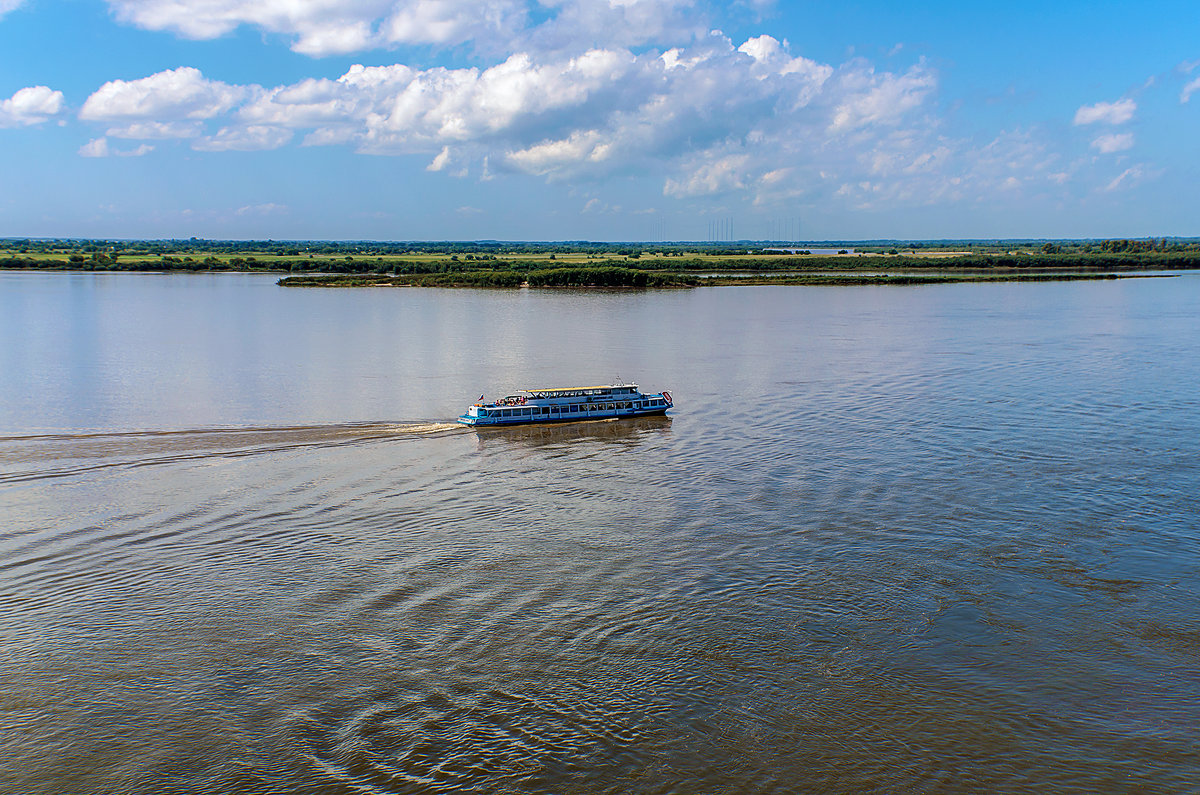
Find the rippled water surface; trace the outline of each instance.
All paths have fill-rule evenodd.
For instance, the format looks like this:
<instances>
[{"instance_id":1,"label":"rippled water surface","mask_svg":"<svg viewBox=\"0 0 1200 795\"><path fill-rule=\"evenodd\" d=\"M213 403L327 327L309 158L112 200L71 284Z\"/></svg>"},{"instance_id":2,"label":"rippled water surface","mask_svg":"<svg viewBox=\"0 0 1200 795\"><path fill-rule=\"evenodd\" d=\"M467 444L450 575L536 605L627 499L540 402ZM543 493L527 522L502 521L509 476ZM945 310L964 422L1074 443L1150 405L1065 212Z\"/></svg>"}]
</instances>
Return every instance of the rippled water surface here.
<instances>
[{"instance_id":1,"label":"rippled water surface","mask_svg":"<svg viewBox=\"0 0 1200 795\"><path fill-rule=\"evenodd\" d=\"M1200 276L1103 282L828 288L713 288L652 293L385 289L327 291L278 289L270 277L1 273L0 287L0 793L345 793L506 792L618 793L929 791L1190 792L1200 791L1200 319ZM451 422L479 394L620 378L675 395L672 417L474 431Z\"/></svg>"}]
</instances>

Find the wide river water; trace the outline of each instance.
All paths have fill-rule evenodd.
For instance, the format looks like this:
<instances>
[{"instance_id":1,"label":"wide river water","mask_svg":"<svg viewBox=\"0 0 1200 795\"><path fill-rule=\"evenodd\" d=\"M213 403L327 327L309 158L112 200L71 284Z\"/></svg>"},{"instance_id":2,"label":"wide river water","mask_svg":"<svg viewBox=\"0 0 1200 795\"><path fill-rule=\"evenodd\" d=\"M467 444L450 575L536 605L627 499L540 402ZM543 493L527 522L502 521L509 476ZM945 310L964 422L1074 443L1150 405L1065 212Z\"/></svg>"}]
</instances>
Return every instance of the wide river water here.
<instances>
[{"instance_id":1,"label":"wide river water","mask_svg":"<svg viewBox=\"0 0 1200 795\"><path fill-rule=\"evenodd\" d=\"M882 287L731 287L659 292L281 289L268 276L0 273L0 793L418 793L1199 792L1200 785L1200 275L1093 282ZM674 394L676 408L665 418L476 431L450 424L471 401L525 388L613 382L617 377Z\"/></svg>"}]
</instances>

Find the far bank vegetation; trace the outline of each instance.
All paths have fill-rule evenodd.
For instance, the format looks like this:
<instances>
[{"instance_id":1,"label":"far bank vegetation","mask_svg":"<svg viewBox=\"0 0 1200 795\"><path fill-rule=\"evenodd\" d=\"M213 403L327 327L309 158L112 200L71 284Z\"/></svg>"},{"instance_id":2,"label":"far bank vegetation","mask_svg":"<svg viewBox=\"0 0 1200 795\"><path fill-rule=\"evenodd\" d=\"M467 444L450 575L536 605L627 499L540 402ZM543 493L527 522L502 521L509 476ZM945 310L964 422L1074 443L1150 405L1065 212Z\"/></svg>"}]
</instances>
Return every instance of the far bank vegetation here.
<instances>
[{"instance_id":1,"label":"far bank vegetation","mask_svg":"<svg viewBox=\"0 0 1200 795\"><path fill-rule=\"evenodd\" d=\"M953 281L1028 280L1032 277L1071 278L1093 275L1200 269L1200 240L1179 238L1052 241L1041 240L907 241L825 242L817 254L796 245L771 242L618 244L578 242L563 243L316 241L216 241L193 238L184 240L0 240L0 269L17 270L200 272L266 272L284 275L279 283L291 286L399 286L510 288L522 287L659 288L738 284L912 284Z\"/></svg>"}]
</instances>

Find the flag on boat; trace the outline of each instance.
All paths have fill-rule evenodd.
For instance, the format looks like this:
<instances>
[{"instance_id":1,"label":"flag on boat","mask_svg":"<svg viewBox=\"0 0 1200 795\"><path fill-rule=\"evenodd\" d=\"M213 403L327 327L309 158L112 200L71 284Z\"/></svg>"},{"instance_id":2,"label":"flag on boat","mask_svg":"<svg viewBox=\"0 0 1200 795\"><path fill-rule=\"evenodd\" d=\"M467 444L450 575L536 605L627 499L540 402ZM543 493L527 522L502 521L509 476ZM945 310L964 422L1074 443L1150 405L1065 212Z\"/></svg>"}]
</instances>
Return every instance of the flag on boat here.
<instances>
[{"instance_id":1,"label":"flag on boat","mask_svg":"<svg viewBox=\"0 0 1200 795\"><path fill-rule=\"evenodd\" d=\"M479 397L477 402L482 402L484 398L484 394L481 394Z\"/></svg>"}]
</instances>

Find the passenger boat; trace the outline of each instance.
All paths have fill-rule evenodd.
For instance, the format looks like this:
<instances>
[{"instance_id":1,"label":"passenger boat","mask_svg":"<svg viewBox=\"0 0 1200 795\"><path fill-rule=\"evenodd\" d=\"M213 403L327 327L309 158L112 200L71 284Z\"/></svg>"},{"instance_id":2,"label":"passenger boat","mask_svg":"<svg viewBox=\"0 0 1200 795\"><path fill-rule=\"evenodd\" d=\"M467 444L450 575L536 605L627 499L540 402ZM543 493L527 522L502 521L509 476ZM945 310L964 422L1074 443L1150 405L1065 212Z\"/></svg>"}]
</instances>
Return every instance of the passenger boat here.
<instances>
[{"instance_id":1,"label":"passenger boat","mask_svg":"<svg viewBox=\"0 0 1200 795\"><path fill-rule=\"evenodd\" d=\"M603 386L554 388L526 390L490 403L483 402L483 396L462 415L458 417L458 422L469 426L491 426L663 415L674 405L670 393L665 390L657 394L642 394L637 384L614 384Z\"/></svg>"}]
</instances>

